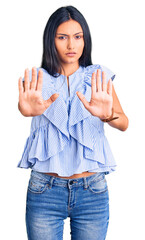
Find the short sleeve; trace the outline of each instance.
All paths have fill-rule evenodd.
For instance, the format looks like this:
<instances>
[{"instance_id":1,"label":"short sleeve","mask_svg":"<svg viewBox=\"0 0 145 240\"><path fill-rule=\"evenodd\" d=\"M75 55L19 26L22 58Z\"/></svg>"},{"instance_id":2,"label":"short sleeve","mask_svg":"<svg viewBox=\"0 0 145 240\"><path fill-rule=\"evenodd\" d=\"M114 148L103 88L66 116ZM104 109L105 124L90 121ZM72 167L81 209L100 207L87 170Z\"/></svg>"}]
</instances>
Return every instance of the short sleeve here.
<instances>
[{"instance_id":1,"label":"short sleeve","mask_svg":"<svg viewBox=\"0 0 145 240\"><path fill-rule=\"evenodd\" d=\"M106 67L102 65L100 65L102 72L103 70L106 74L106 79L108 83L109 79L113 79L111 80L113 81L116 75L109 69Z\"/></svg>"}]
</instances>

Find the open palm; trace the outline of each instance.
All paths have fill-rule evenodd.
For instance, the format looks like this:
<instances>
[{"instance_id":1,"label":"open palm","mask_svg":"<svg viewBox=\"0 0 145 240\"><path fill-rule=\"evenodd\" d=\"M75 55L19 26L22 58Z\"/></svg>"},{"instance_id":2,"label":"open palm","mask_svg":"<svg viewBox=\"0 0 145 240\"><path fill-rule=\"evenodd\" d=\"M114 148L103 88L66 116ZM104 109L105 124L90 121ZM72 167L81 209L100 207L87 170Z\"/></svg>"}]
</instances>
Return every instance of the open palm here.
<instances>
[{"instance_id":1,"label":"open palm","mask_svg":"<svg viewBox=\"0 0 145 240\"><path fill-rule=\"evenodd\" d=\"M100 118L101 119L105 119L111 116L112 112L113 99L112 94L112 80L110 79L107 85L105 72L102 72L102 84L101 81L101 70L99 69L97 69L97 75L95 72L92 74L91 85L91 98L90 102L87 101L85 97L82 93L78 91L77 94L77 95L84 105L84 106L92 115Z\"/></svg>"},{"instance_id":2,"label":"open palm","mask_svg":"<svg viewBox=\"0 0 145 240\"><path fill-rule=\"evenodd\" d=\"M44 100L42 97L42 91L43 73L41 69L40 69L38 73L38 82L37 79L37 72L36 68L33 68L32 71L32 79L30 83L29 78L29 73L28 69L25 70L25 74L24 79L25 77L24 86L23 86L21 77L20 76L18 84L19 90L19 102L18 106L21 113L25 116L35 116L40 115L56 100L59 95L60 94L53 94L48 100Z\"/></svg>"}]
</instances>

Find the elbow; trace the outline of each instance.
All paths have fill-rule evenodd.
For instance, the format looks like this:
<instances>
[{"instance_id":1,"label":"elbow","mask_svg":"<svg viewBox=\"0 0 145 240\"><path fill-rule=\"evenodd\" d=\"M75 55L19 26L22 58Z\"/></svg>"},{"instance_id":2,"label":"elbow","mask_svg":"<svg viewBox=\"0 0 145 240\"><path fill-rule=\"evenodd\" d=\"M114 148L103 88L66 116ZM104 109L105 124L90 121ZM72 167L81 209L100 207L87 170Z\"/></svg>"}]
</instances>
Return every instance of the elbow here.
<instances>
[{"instance_id":1,"label":"elbow","mask_svg":"<svg viewBox=\"0 0 145 240\"><path fill-rule=\"evenodd\" d=\"M125 120L123 125L121 129L120 130L124 132L125 131L128 129L129 123L129 118L128 120L127 116L125 116Z\"/></svg>"}]
</instances>

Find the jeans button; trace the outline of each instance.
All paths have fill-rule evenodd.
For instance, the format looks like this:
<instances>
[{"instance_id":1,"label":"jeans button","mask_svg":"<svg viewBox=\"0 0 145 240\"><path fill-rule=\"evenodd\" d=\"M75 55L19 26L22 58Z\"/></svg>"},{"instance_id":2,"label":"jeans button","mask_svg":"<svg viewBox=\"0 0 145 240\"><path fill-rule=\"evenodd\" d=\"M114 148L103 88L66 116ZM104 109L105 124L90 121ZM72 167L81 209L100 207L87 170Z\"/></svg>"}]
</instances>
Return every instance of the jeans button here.
<instances>
[{"instance_id":1,"label":"jeans button","mask_svg":"<svg viewBox=\"0 0 145 240\"><path fill-rule=\"evenodd\" d=\"M71 180L69 184L72 185L73 184L73 180Z\"/></svg>"}]
</instances>

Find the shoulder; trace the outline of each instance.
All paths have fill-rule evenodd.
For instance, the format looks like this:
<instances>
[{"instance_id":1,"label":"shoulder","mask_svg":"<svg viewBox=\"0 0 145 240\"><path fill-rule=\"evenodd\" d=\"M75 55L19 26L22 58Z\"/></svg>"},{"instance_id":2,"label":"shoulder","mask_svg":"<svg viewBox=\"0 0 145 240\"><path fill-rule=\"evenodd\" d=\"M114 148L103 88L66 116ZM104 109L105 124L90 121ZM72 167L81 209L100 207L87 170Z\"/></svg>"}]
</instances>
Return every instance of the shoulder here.
<instances>
[{"instance_id":1,"label":"shoulder","mask_svg":"<svg viewBox=\"0 0 145 240\"><path fill-rule=\"evenodd\" d=\"M100 69L100 65L98 64L92 64L94 65L90 65L84 68L85 70L85 74L92 74L92 73L97 71L97 69Z\"/></svg>"},{"instance_id":2,"label":"shoulder","mask_svg":"<svg viewBox=\"0 0 145 240\"><path fill-rule=\"evenodd\" d=\"M37 70L37 76L38 78L38 74L39 70L42 70L43 74L43 81L49 81L49 83L53 83L53 79L54 77L49 74L44 68L38 67Z\"/></svg>"},{"instance_id":3,"label":"shoulder","mask_svg":"<svg viewBox=\"0 0 145 240\"><path fill-rule=\"evenodd\" d=\"M85 71L85 76L89 78L92 76L92 73L97 71L97 69L101 69L102 72L103 70L106 74L106 76L107 82L111 77L112 81L115 77L115 74L111 71L113 70L111 70L107 67L103 65L97 64L92 64L94 65L90 65L86 67L85 68L85 69L84 73Z\"/></svg>"},{"instance_id":4,"label":"shoulder","mask_svg":"<svg viewBox=\"0 0 145 240\"><path fill-rule=\"evenodd\" d=\"M114 80L115 76L114 72L107 67L103 65L100 65L102 72L103 70L106 74L106 76L107 80L111 79Z\"/></svg>"},{"instance_id":5,"label":"shoulder","mask_svg":"<svg viewBox=\"0 0 145 240\"><path fill-rule=\"evenodd\" d=\"M49 74L45 69L40 67L36 67L37 73L37 78L38 80L38 75L40 68L42 70L43 74L43 85L48 84L52 85L54 82L54 77ZM31 83L32 77L32 69L30 69L29 72L29 80ZM22 81L23 81L26 79L23 77Z\"/></svg>"}]
</instances>

